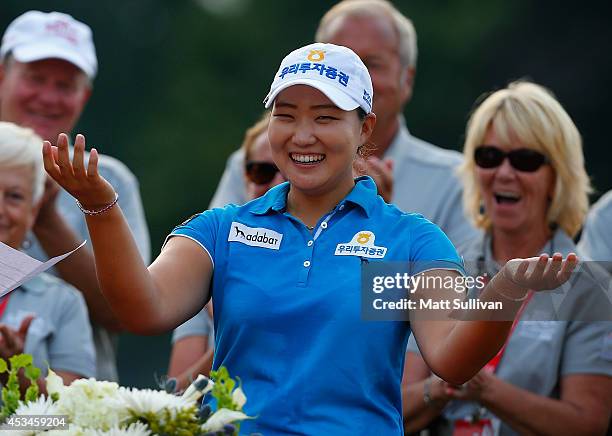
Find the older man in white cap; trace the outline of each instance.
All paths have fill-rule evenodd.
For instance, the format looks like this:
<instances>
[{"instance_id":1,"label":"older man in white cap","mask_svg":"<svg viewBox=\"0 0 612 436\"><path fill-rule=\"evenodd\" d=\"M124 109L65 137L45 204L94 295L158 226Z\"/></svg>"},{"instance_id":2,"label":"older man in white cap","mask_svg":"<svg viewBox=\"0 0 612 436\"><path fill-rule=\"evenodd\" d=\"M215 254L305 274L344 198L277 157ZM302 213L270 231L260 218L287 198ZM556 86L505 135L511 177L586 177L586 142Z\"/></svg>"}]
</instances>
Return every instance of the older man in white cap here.
<instances>
[{"instance_id":1,"label":"older man in white cap","mask_svg":"<svg viewBox=\"0 0 612 436\"><path fill-rule=\"evenodd\" d=\"M55 142L59 133L70 133L77 122L92 91L92 82L99 69L90 27L66 14L55 12L28 11L10 23L2 39L0 50L0 119L31 128L44 139ZM122 330L99 290L91 251L84 247L58 265L56 273L83 293L93 322L97 356L97 378L109 380L117 380L114 337L108 330L117 331ZM26 250L33 257L40 259L64 253L72 249L89 236L82 213L68 194L48 183L41 205L40 212ZM119 201L145 261L150 261L149 237L136 178L122 162L107 156L100 155L99 172L116 187L119 197Z\"/></svg>"}]
</instances>

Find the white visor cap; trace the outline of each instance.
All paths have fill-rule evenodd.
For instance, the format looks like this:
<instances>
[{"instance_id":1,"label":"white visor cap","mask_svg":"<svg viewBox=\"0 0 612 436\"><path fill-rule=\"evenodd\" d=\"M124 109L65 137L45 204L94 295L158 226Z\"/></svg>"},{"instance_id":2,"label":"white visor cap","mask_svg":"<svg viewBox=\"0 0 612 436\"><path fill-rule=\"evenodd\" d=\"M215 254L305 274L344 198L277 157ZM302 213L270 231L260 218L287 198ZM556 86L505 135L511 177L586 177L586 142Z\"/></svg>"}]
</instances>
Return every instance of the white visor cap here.
<instances>
[{"instance_id":1,"label":"white visor cap","mask_svg":"<svg viewBox=\"0 0 612 436\"><path fill-rule=\"evenodd\" d=\"M290 86L301 84L311 86L322 92L339 108L346 111L350 111L360 107L368 114L372 111L373 88L369 72L359 57L350 49L339 45L320 43L314 43L295 50L286 56L281 63L273 81L268 94L264 100L265 107L269 108L279 93Z\"/></svg>"}]
</instances>

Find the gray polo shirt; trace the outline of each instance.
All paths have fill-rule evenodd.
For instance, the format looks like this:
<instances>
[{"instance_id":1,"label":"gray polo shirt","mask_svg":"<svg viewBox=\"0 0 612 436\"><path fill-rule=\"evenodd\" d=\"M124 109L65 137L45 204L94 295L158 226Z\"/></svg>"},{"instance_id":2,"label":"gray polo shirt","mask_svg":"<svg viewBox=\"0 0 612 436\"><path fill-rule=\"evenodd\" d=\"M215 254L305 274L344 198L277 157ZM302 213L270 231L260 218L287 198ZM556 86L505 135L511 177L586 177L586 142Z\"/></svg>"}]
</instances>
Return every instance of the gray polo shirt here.
<instances>
[{"instance_id":1,"label":"gray polo shirt","mask_svg":"<svg viewBox=\"0 0 612 436\"><path fill-rule=\"evenodd\" d=\"M399 129L384 157L394 160L393 178L394 182L392 203L405 212L419 213L440 227L457 247L477 236L477 232L464 215L462 201L462 184L456 174L457 166L463 161L460 153L435 146L412 136L408 130L402 116ZM222 207L229 203L242 204L247 202L244 178L244 154L242 150L237 150L229 158L216 192L209 207Z\"/></svg>"},{"instance_id":2,"label":"gray polo shirt","mask_svg":"<svg viewBox=\"0 0 612 436\"><path fill-rule=\"evenodd\" d=\"M559 380L564 376L574 374L595 374L612 376L612 322L554 321L520 321L509 339L496 373L499 378L533 393L553 398L559 398ZM461 253L468 264L470 260L476 260L484 255L486 272L492 276L498 271L499 267L492 258L490 244L484 242L482 235L470 244L466 245ZM472 416L479 408L478 403L454 401L449 403L443 411L443 416L451 421ZM600 293L577 284L571 291L582 295L575 307L576 313L588 310L598 311ZM553 236L552 244L553 249L566 255L576 251L576 247L566 234L559 230ZM486 416L494 418L494 427L499 435L513 435L518 434L485 410ZM411 336L408 343L408 352L419 353L415 338ZM546 301L547 292L535 294L529 305L541 300ZM533 315L528 306L521 319L523 320ZM475 272L482 275L485 271ZM550 246L550 241L543 250ZM467 273L474 274L474 270Z\"/></svg>"},{"instance_id":3,"label":"gray polo shirt","mask_svg":"<svg viewBox=\"0 0 612 436\"><path fill-rule=\"evenodd\" d=\"M581 254L595 261L606 261L612 263L612 237L609 232L612 227L612 191L609 191L600 198L598 202L594 204L589 212L578 248Z\"/></svg>"},{"instance_id":4,"label":"gray polo shirt","mask_svg":"<svg viewBox=\"0 0 612 436\"><path fill-rule=\"evenodd\" d=\"M10 294L9 301L0 321L14 329L18 329L24 317L31 314L35 315L27 334L24 352L33 355L34 364L41 369L43 376L46 376L48 366L54 370L63 370L85 377L94 377L96 373L95 369L95 351L86 306L82 295L71 286L57 278L47 274L41 274L15 290Z\"/></svg>"},{"instance_id":5,"label":"gray polo shirt","mask_svg":"<svg viewBox=\"0 0 612 436\"><path fill-rule=\"evenodd\" d=\"M184 323L175 329L172 336L172 344L176 343L179 340L191 336L205 336L208 340L208 347L214 347L214 336L212 319L205 308L200 311L194 317Z\"/></svg>"},{"instance_id":6,"label":"gray polo shirt","mask_svg":"<svg viewBox=\"0 0 612 436\"><path fill-rule=\"evenodd\" d=\"M119 196L119 204L135 239L138 248L147 266L150 261L150 240L139 190L138 181L128 168L118 160L106 155L99 155L99 172L115 189ZM97 359L97 371L96 378L101 380L118 381L116 362L117 335L96 324L92 323ZM86 223L83 214L76 205L74 199L63 189L59 194L57 200L57 207L67 223L82 240L89 239ZM48 257L34 236L30 234L27 239L31 245L24 251L29 255L41 261L45 261ZM49 273L58 274L53 268Z\"/></svg>"}]
</instances>

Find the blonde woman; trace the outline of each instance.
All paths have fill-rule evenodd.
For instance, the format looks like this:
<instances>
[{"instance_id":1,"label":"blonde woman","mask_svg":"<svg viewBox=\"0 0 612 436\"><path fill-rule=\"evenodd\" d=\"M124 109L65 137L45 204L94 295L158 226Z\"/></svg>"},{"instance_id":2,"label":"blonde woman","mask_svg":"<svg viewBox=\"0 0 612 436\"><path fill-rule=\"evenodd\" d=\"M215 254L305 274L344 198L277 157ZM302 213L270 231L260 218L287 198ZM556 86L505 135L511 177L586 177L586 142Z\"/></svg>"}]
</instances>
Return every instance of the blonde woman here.
<instances>
[{"instance_id":1,"label":"blonde woman","mask_svg":"<svg viewBox=\"0 0 612 436\"><path fill-rule=\"evenodd\" d=\"M462 387L454 387L430 373L413 340L409 343L405 366L404 414L407 432L413 432L435 421L431 428L435 434L450 434L462 430L480 432L489 425L502 435L521 434L605 434L612 406L612 359L604 344L612 331L611 322L582 322L574 319L610 320L611 309L592 283L579 281L573 284L570 295L556 314L558 321L536 316L538 310L550 310L546 294L531 294L523 303L519 318L536 320L515 323L505 347L475 377ZM488 96L472 114L467 127L462 173L465 189L464 197L466 210L481 230L481 236L460 250L466 261L476 261L474 274L494 274L511 258L535 256L542 252L553 251L565 254L577 251L572 240L584 222L588 207L589 180L584 167L581 137L570 117L548 90L534 83L516 82Z\"/></svg>"}]
</instances>

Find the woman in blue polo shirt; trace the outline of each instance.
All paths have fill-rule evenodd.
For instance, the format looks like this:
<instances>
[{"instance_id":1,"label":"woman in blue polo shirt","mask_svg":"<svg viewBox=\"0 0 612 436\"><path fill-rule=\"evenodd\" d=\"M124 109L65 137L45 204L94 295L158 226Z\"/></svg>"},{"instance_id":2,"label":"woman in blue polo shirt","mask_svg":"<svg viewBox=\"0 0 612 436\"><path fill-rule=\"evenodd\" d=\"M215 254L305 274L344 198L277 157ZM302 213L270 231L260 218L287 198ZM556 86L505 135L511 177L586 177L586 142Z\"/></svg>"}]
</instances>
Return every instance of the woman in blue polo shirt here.
<instances>
[{"instance_id":1,"label":"woman in blue polo shirt","mask_svg":"<svg viewBox=\"0 0 612 436\"><path fill-rule=\"evenodd\" d=\"M437 227L420 216L404 213L381 200L370 177L353 179L352 167L361 145L367 142L377 119L372 110L373 89L368 71L357 55L345 47L328 44L312 44L289 53L282 62L264 104L273 109L268 134L276 164L288 181L244 206L210 210L189 219L173 231L156 261L147 269L142 262L119 208L113 188L96 173L97 153L93 150L86 170L83 160L84 137L77 136L73 161L69 161L66 136L59 136L57 151L48 142L43 149L47 172L75 197L86 215L102 291L125 327L134 332L150 334L168 331L196 314L212 296L215 309L215 367L223 365L242 379L249 400L244 410L258 419L244 423L241 430L274 434L402 434L400 386L404 349L411 328L430 367L445 380L458 385L476 373L502 345L512 321L458 323L449 316L438 322L372 322L361 319L361 264L382 261L424 262L410 270L412 275L454 280L461 278L463 266L451 243ZM503 303L506 311L515 314L528 290L553 287L566 280L577 259L571 254L566 262L557 254L550 263L546 255L505 266L482 293L481 300ZM428 289L427 298L440 298L443 289Z\"/></svg>"}]
</instances>

